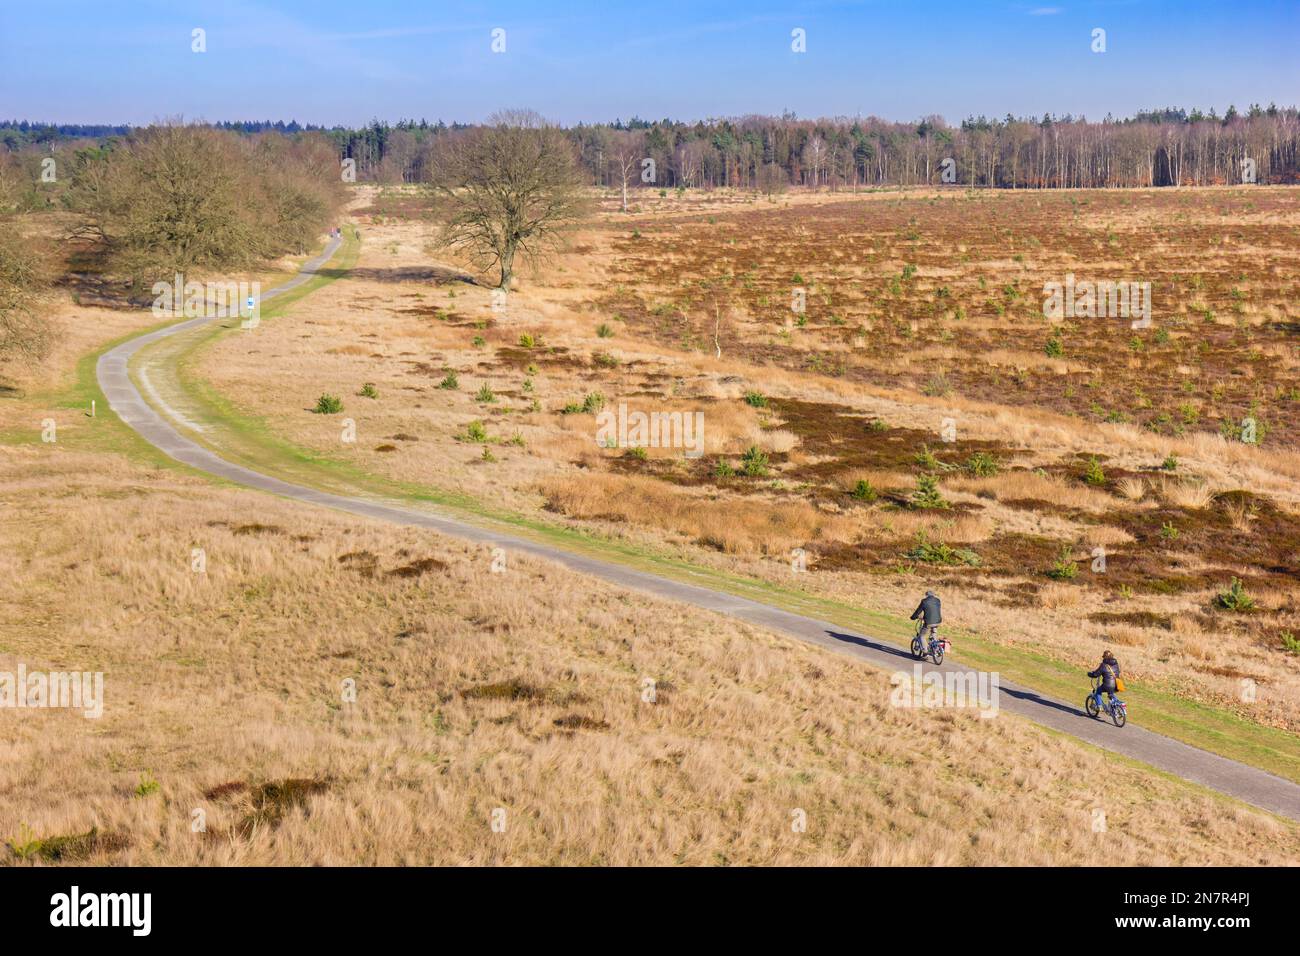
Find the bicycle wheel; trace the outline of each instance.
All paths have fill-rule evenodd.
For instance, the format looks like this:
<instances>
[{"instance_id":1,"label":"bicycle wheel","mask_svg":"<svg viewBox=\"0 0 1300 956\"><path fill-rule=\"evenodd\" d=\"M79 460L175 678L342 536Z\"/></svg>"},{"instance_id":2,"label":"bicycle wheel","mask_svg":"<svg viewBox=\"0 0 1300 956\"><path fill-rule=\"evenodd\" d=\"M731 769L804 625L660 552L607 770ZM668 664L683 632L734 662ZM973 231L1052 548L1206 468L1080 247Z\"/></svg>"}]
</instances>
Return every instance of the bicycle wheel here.
<instances>
[{"instance_id":1,"label":"bicycle wheel","mask_svg":"<svg viewBox=\"0 0 1300 956\"><path fill-rule=\"evenodd\" d=\"M931 655L934 663L937 667L942 664L944 657L944 652L941 645L936 645Z\"/></svg>"},{"instance_id":2,"label":"bicycle wheel","mask_svg":"<svg viewBox=\"0 0 1300 956\"><path fill-rule=\"evenodd\" d=\"M1111 710L1112 719L1116 727L1122 728L1126 723L1126 711L1122 706L1116 705L1112 705Z\"/></svg>"},{"instance_id":3,"label":"bicycle wheel","mask_svg":"<svg viewBox=\"0 0 1300 956\"><path fill-rule=\"evenodd\" d=\"M1099 716L1099 708L1093 695L1089 694L1085 699L1085 710L1089 717L1096 718Z\"/></svg>"},{"instance_id":4,"label":"bicycle wheel","mask_svg":"<svg viewBox=\"0 0 1300 956\"><path fill-rule=\"evenodd\" d=\"M913 640L911 647L911 651L914 657L920 659L924 659L924 648L921 639L918 637Z\"/></svg>"}]
</instances>

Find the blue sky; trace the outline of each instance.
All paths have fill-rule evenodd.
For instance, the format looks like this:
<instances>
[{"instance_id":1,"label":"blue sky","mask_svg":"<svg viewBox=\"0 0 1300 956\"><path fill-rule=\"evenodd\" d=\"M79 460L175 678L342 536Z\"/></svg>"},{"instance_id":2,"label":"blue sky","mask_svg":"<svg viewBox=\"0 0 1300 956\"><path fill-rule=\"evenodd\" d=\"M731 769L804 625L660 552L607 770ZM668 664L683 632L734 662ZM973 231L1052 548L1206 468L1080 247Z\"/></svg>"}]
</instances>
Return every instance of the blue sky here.
<instances>
[{"instance_id":1,"label":"blue sky","mask_svg":"<svg viewBox=\"0 0 1300 956\"><path fill-rule=\"evenodd\" d=\"M217 0L213 2L0 0L0 118L137 124L175 115L191 119L289 119L326 124L359 124L373 117L479 120L497 108L526 105L561 123L631 117L692 119L790 110L804 117L873 114L902 121L935 112L954 122L973 114L1082 114L1094 119L1168 105L1207 108L1300 102L1300 2L1146 2L1139 0L1082 3L910 0L768 4L763 0L548 3L544 1L491 3L373 0ZM207 53L191 53L192 29L206 30ZM791 30L806 30L807 53L791 52ZM1091 52L1092 29L1106 30L1106 53ZM505 29L505 53L490 50L494 28Z\"/></svg>"}]
</instances>

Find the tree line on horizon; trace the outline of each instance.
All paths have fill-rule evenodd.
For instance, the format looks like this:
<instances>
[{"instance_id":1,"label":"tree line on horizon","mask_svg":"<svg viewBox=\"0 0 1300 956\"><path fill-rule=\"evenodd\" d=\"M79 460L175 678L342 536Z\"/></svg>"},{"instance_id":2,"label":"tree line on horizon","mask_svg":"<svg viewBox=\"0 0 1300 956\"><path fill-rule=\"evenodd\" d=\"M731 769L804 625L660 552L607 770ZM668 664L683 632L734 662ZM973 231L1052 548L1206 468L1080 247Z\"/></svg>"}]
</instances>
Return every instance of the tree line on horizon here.
<instances>
[{"instance_id":1,"label":"tree line on horizon","mask_svg":"<svg viewBox=\"0 0 1300 956\"><path fill-rule=\"evenodd\" d=\"M1100 188L1243 183L1287 184L1300 182L1300 114L1295 107L1251 105L1244 113L1231 106L1225 114L1171 108L1140 112L1132 118L1094 122L1072 116L992 119L972 116L953 127L936 115L907 124L875 118L800 119L791 114L686 122L664 119L576 125L565 129L591 182L606 187L696 188L737 187L773 191L794 187L835 190L868 187L954 184L998 188ZM475 124L401 120L394 124L376 120L361 128L324 127L267 121L210 124L246 135L274 132L292 136L315 132L333 144L340 158L353 158L359 180L386 183L428 182L437 139ZM49 148L76 136L77 126L55 136L47 125L0 123L0 140L8 149ZM90 138L103 138L102 127L86 128Z\"/></svg>"},{"instance_id":2,"label":"tree line on horizon","mask_svg":"<svg viewBox=\"0 0 1300 956\"><path fill-rule=\"evenodd\" d=\"M642 121L571 129L585 165L603 185L621 186L626 158L638 157L631 185L665 188L735 186L769 191L794 186L831 189L952 184L996 188L1095 188L1230 184L1243 182L1244 160L1251 159L1256 183L1300 183L1300 114L1295 108L1251 107L1244 115L1231 108L1224 116L1171 109L1141 113L1132 119L1095 122L1069 116L994 120L973 117L954 127L935 115L911 124L869 119L800 120L794 117L753 117L700 124ZM645 158L654 159L655 183L644 183L640 174ZM945 160L951 160L949 180L944 178Z\"/></svg>"}]
</instances>

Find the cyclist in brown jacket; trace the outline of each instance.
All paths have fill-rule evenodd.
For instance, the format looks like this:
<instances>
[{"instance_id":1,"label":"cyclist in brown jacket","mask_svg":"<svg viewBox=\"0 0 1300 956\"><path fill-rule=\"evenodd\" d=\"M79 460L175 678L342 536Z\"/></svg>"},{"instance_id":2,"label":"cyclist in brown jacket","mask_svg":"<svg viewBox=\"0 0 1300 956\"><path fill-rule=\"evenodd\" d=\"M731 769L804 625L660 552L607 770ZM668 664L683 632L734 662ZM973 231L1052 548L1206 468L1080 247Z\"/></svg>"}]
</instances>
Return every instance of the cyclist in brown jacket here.
<instances>
[{"instance_id":1,"label":"cyclist in brown jacket","mask_svg":"<svg viewBox=\"0 0 1300 956\"><path fill-rule=\"evenodd\" d=\"M1099 712L1103 709L1101 695L1104 690L1109 696L1110 700L1114 702L1117 689L1117 680L1121 674L1120 664L1111 651L1107 648L1103 653L1099 666L1087 674L1091 678L1101 679L1094 692L1094 699Z\"/></svg>"}]
</instances>

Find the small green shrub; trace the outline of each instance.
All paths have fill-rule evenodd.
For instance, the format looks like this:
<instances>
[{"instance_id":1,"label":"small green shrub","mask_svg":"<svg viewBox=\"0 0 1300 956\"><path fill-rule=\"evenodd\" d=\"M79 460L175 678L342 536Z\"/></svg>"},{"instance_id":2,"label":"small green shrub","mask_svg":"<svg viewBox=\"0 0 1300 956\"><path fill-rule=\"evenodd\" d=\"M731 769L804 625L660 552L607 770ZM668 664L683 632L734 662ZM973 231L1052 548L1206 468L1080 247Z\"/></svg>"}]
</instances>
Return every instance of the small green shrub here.
<instances>
[{"instance_id":1,"label":"small green shrub","mask_svg":"<svg viewBox=\"0 0 1300 956\"><path fill-rule=\"evenodd\" d=\"M7 845L17 858L24 861L32 858L39 854L43 846L43 841L35 836L34 832L28 824L24 823L20 825L20 835L16 838L6 841Z\"/></svg>"},{"instance_id":2,"label":"small green shrub","mask_svg":"<svg viewBox=\"0 0 1300 956\"><path fill-rule=\"evenodd\" d=\"M876 500L878 496L876 489L866 479L859 479L851 492L851 496L858 500L866 502L871 502Z\"/></svg>"},{"instance_id":3,"label":"small green shrub","mask_svg":"<svg viewBox=\"0 0 1300 956\"><path fill-rule=\"evenodd\" d=\"M146 771L134 791L136 797L143 798L159 792L160 785L150 772Z\"/></svg>"},{"instance_id":4,"label":"small green shrub","mask_svg":"<svg viewBox=\"0 0 1300 956\"><path fill-rule=\"evenodd\" d=\"M980 558L973 550L954 548L942 542L931 541L925 531L917 533L917 545L904 556L912 559L932 564L979 566Z\"/></svg>"},{"instance_id":5,"label":"small green shrub","mask_svg":"<svg viewBox=\"0 0 1300 956\"><path fill-rule=\"evenodd\" d=\"M1047 572L1048 577L1059 581L1073 580L1078 574L1078 564L1073 558L1071 549L1068 545L1062 547L1052 566Z\"/></svg>"},{"instance_id":6,"label":"small green shrub","mask_svg":"<svg viewBox=\"0 0 1300 956\"><path fill-rule=\"evenodd\" d=\"M914 459L917 464L925 470L929 472L936 472L949 469L929 448L927 444L923 444L921 450L915 454Z\"/></svg>"},{"instance_id":7,"label":"small green shrub","mask_svg":"<svg viewBox=\"0 0 1300 956\"><path fill-rule=\"evenodd\" d=\"M490 386L485 382L477 392L475 398L478 403L495 403L496 397Z\"/></svg>"},{"instance_id":8,"label":"small green shrub","mask_svg":"<svg viewBox=\"0 0 1300 956\"><path fill-rule=\"evenodd\" d=\"M448 371L439 384L439 389L450 390L458 390L458 377L454 371Z\"/></svg>"},{"instance_id":9,"label":"small green shrub","mask_svg":"<svg viewBox=\"0 0 1300 956\"><path fill-rule=\"evenodd\" d=\"M987 477L997 474L999 470L998 460L990 453L981 451L974 453L967 462L966 467L971 474L978 477Z\"/></svg>"},{"instance_id":10,"label":"small green shrub","mask_svg":"<svg viewBox=\"0 0 1300 956\"><path fill-rule=\"evenodd\" d=\"M1083 477L1083 479L1086 483L1097 486L1105 484L1106 480L1104 472L1101 465L1096 456L1090 456L1087 463Z\"/></svg>"},{"instance_id":11,"label":"small green shrub","mask_svg":"<svg viewBox=\"0 0 1300 956\"><path fill-rule=\"evenodd\" d=\"M952 389L946 377L943 373L939 373L929 378L922 388L923 394L932 397L941 397L946 396L951 393Z\"/></svg>"},{"instance_id":12,"label":"small green shrub","mask_svg":"<svg viewBox=\"0 0 1300 956\"><path fill-rule=\"evenodd\" d=\"M769 461L769 456L756 446L750 446L742 457L742 465L744 473L752 477L763 477L768 473Z\"/></svg>"},{"instance_id":13,"label":"small green shrub","mask_svg":"<svg viewBox=\"0 0 1300 956\"><path fill-rule=\"evenodd\" d=\"M368 382L363 384L363 385L358 393L359 396L374 399L378 399L378 392L376 386L372 383Z\"/></svg>"},{"instance_id":14,"label":"small green shrub","mask_svg":"<svg viewBox=\"0 0 1300 956\"><path fill-rule=\"evenodd\" d=\"M919 509L946 509L951 506L942 496L939 488L937 476L931 474L920 474L917 479L917 489L912 493L911 500L912 507Z\"/></svg>"},{"instance_id":15,"label":"small green shrub","mask_svg":"<svg viewBox=\"0 0 1300 956\"><path fill-rule=\"evenodd\" d=\"M1234 577L1226 590L1219 593L1214 601L1220 609L1241 613L1252 611L1257 605L1253 597L1249 595L1241 581Z\"/></svg>"},{"instance_id":16,"label":"small green shrub","mask_svg":"<svg viewBox=\"0 0 1300 956\"><path fill-rule=\"evenodd\" d=\"M326 393L319 397L313 412L319 414L336 414L342 411L343 404L340 398Z\"/></svg>"}]
</instances>

